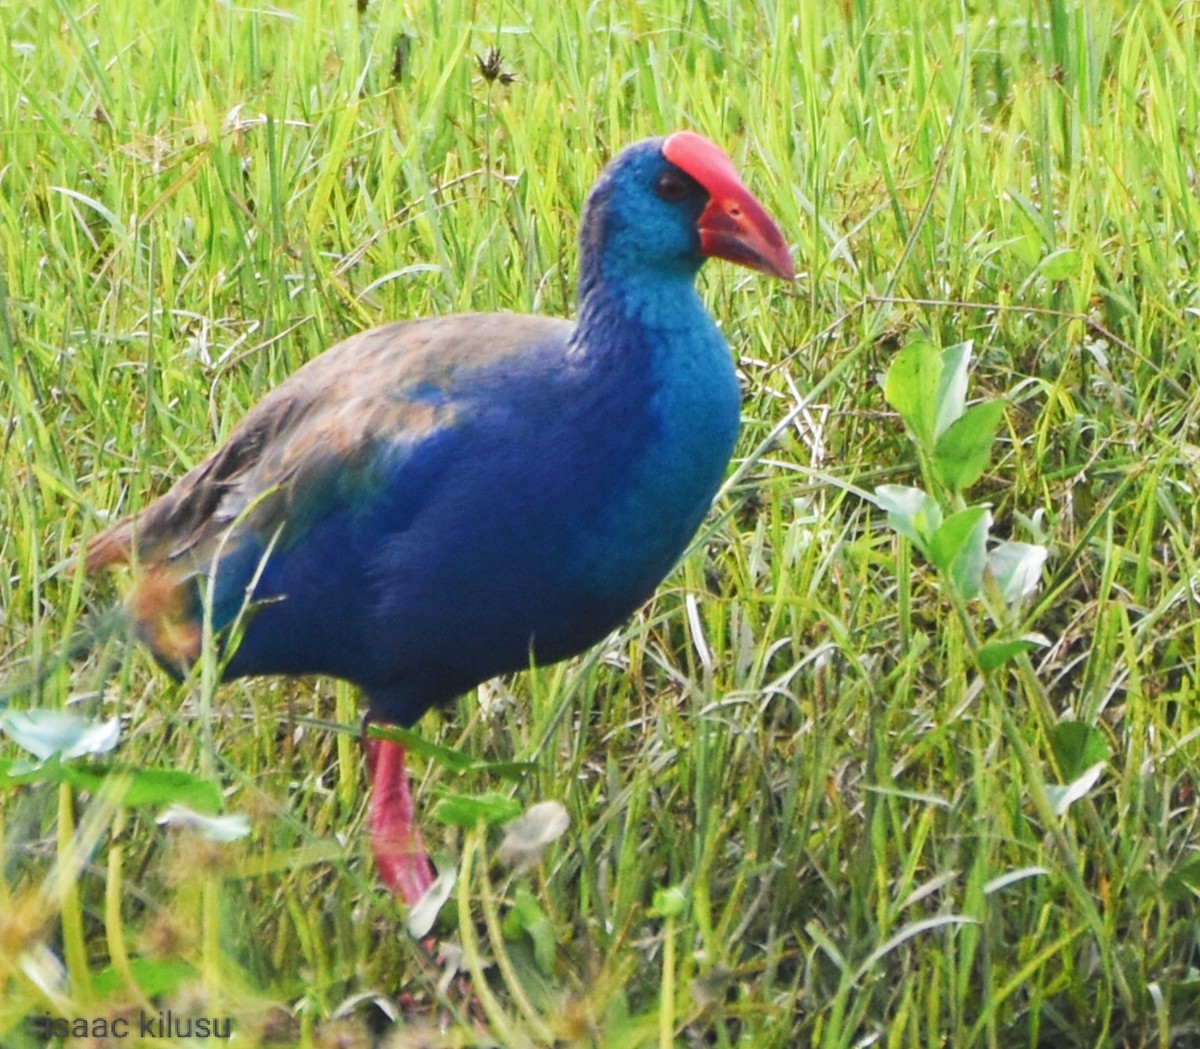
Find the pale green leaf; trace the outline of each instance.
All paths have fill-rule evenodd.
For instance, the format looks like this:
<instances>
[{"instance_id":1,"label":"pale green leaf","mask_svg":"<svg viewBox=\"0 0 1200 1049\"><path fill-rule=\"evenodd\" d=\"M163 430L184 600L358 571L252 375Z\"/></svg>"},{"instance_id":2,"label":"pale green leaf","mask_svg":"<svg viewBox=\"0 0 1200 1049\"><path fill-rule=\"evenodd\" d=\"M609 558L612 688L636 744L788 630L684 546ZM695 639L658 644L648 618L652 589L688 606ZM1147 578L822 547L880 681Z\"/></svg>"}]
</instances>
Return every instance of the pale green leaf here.
<instances>
[{"instance_id":1,"label":"pale green leaf","mask_svg":"<svg viewBox=\"0 0 1200 1049\"><path fill-rule=\"evenodd\" d=\"M991 521L990 512L984 506L974 506L955 514L946 519L934 535L929 548L929 558L946 576L964 598L971 599L979 593L986 561L986 543Z\"/></svg>"},{"instance_id":2,"label":"pale green leaf","mask_svg":"<svg viewBox=\"0 0 1200 1049\"><path fill-rule=\"evenodd\" d=\"M442 795L435 804L431 814L434 819L442 823L467 828L473 827L481 820L488 825L509 822L521 814L520 803L509 796L493 792L476 795L448 793Z\"/></svg>"},{"instance_id":3,"label":"pale green leaf","mask_svg":"<svg viewBox=\"0 0 1200 1049\"><path fill-rule=\"evenodd\" d=\"M969 340L946 348L941 352L941 367L938 378L934 408L935 418L933 436L935 440L941 437L963 414L965 408L969 366L972 354L973 342Z\"/></svg>"},{"instance_id":4,"label":"pale green leaf","mask_svg":"<svg viewBox=\"0 0 1200 1049\"><path fill-rule=\"evenodd\" d=\"M1013 541L1005 541L989 552L987 566L989 571L996 582L1006 603L1014 604L1035 590L1040 582L1042 568L1049 553L1044 546Z\"/></svg>"},{"instance_id":5,"label":"pale green leaf","mask_svg":"<svg viewBox=\"0 0 1200 1049\"><path fill-rule=\"evenodd\" d=\"M934 470L941 482L955 492L962 492L971 486L983 473L989 464L997 430L1002 419L1005 406L1004 400L991 400L973 406L952 423L937 439L933 457Z\"/></svg>"},{"instance_id":6,"label":"pale green leaf","mask_svg":"<svg viewBox=\"0 0 1200 1049\"><path fill-rule=\"evenodd\" d=\"M929 542L942 523L942 512L938 503L922 490L913 487L896 485L882 485L875 488L874 499L876 505L887 513L889 525L897 532L909 539L924 553Z\"/></svg>"},{"instance_id":7,"label":"pale green leaf","mask_svg":"<svg viewBox=\"0 0 1200 1049\"><path fill-rule=\"evenodd\" d=\"M928 450L934 447L937 397L942 366L942 358L935 346L925 341L911 342L898 352L888 368L884 383L885 399L900 415L909 431L920 446Z\"/></svg>"}]
</instances>

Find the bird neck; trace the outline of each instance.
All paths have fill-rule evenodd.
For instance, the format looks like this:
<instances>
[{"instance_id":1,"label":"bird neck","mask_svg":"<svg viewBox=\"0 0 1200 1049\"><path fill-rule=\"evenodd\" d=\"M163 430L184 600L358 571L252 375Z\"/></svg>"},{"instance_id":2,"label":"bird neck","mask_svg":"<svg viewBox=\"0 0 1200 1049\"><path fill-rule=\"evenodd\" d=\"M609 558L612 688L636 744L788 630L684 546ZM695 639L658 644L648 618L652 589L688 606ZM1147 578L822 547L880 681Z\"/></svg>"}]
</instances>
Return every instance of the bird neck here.
<instances>
[{"instance_id":1,"label":"bird neck","mask_svg":"<svg viewBox=\"0 0 1200 1049\"><path fill-rule=\"evenodd\" d=\"M699 298L690 275L676 279L648 274L604 280L602 271L592 280L581 280L578 323L568 353L577 365L589 406L588 448L601 463L614 467L609 475L597 468L594 490L605 494L599 504L589 502L587 527L581 526L569 559L571 584L606 599L636 594L640 602L670 569L708 509L731 454L738 427L739 392L729 348Z\"/></svg>"},{"instance_id":2,"label":"bird neck","mask_svg":"<svg viewBox=\"0 0 1200 1049\"><path fill-rule=\"evenodd\" d=\"M605 266L606 259L584 260L595 264L583 267L580 278L578 301L577 344L594 352L600 346L615 346L622 341L614 336L638 330L653 344L666 347L712 328L712 322L695 289L695 269L681 269L678 273L657 271L648 273L615 260Z\"/></svg>"}]
</instances>

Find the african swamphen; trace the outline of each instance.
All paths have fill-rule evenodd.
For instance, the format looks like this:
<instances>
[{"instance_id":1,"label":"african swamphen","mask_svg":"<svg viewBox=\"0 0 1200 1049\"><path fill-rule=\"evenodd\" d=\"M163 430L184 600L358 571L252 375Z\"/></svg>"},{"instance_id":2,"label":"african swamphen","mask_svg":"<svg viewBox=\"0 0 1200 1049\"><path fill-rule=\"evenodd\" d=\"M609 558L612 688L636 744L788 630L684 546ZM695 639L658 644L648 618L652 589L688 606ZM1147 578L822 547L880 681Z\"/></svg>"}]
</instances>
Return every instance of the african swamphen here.
<instances>
[{"instance_id":1,"label":"african swamphen","mask_svg":"<svg viewBox=\"0 0 1200 1049\"><path fill-rule=\"evenodd\" d=\"M404 725L492 676L572 656L605 637L653 593L701 522L730 458L738 426L740 398L728 347L695 292L694 277L706 256L719 257L790 280L793 263L779 230L740 181L728 156L703 136L685 132L632 145L611 162L590 194L582 222L578 321L505 314L473 314L390 324L351 337L307 364L253 407L224 445L149 507L91 539L87 568L130 562L136 573L127 604L138 633L166 668L182 674L200 655L203 586L210 581L213 628L226 628L246 609L240 643L228 658L223 676L324 674L350 681L367 693L370 720ZM367 742L373 789L368 822L381 877L408 904L418 899L433 877L415 821L401 745L373 739Z\"/></svg>"}]
</instances>

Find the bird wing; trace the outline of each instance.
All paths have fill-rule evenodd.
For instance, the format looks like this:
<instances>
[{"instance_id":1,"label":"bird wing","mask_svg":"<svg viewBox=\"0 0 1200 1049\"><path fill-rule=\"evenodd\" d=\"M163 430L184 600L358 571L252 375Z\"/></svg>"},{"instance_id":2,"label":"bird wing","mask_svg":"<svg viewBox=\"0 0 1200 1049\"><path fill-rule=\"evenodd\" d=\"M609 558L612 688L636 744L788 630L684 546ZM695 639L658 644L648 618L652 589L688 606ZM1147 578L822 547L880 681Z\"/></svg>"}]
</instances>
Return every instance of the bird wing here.
<instances>
[{"instance_id":1,"label":"bird wing","mask_svg":"<svg viewBox=\"0 0 1200 1049\"><path fill-rule=\"evenodd\" d=\"M138 566L140 578L131 597L134 615L154 649L184 656L199 643L191 634L175 641L164 634L187 620L182 582L209 570L214 558L234 552L244 537L253 536L263 548L273 543L285 546L323 512L344 505L386 479L393 466L416 454L425 440L455 423L480 383L538 345L563 345L572 330L568 321L511 314L473 314L391 324L355 335L309 362L258 402L237 425L224 444L151 505L92 538L85 553L88 572L125 562Z\"/></svg>"}]
</instances>

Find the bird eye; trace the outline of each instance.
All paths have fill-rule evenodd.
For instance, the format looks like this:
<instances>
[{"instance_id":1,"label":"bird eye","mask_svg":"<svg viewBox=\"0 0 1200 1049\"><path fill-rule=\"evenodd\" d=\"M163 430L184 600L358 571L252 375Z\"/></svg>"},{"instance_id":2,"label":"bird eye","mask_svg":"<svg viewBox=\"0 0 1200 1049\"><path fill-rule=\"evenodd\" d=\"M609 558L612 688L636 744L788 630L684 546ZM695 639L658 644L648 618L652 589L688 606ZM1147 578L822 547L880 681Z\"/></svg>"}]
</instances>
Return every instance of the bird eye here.
<instances>
[{"instance_id":1,"label":"bird eye","mask_svg":"<svg viewBox=\"0 0 1200 1049\"><path fill-rule=\"evenodd\" d=\"M667 171L660 175L655 184L655 193L664 201L673 203L681 200L689 193L689 187L685 181L673 172Z\"/></svg>"}]
</instances>

